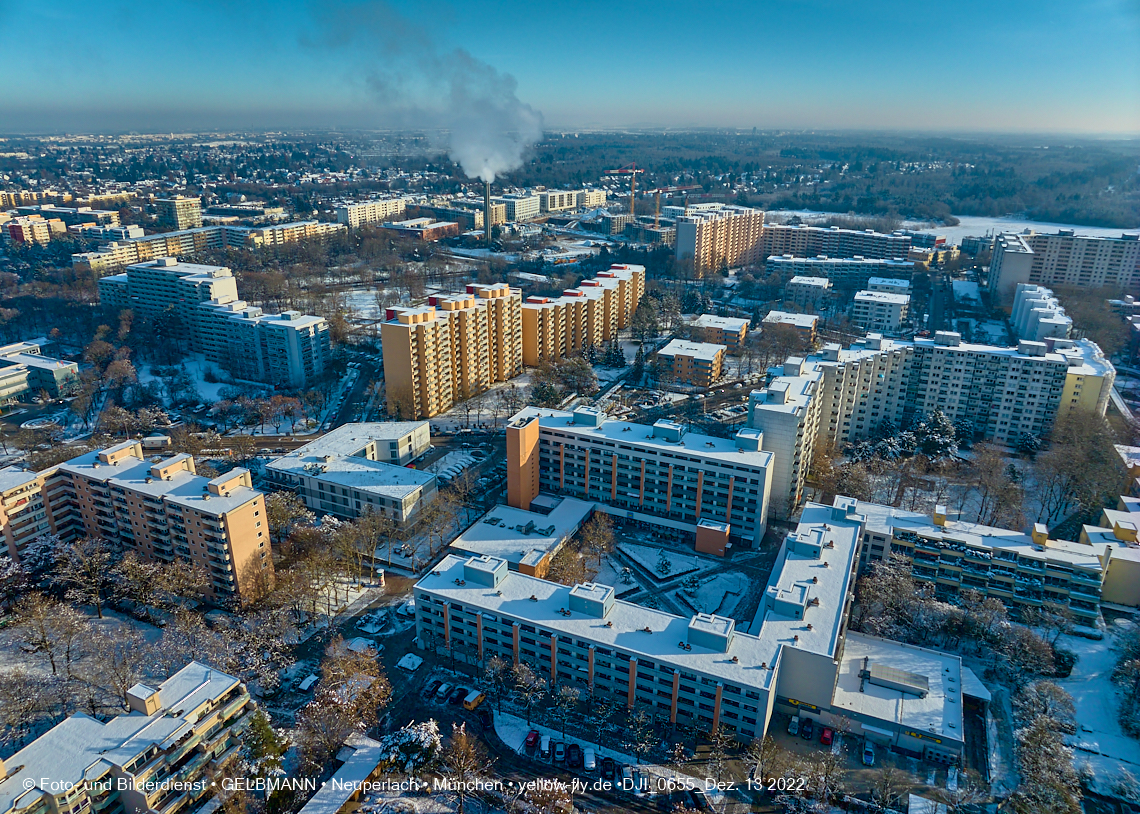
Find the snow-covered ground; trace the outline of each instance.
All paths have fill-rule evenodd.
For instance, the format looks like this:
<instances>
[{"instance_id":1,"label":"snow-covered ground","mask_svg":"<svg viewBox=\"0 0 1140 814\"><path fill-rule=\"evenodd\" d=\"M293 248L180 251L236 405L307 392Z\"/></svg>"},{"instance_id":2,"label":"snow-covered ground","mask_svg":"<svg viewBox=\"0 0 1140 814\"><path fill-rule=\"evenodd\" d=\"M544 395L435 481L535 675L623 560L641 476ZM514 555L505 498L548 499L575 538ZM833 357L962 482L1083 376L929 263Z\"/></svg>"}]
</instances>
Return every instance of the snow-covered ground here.
<instances>
[{"instance_id":1,"label":"snow-covered ground","mask_svg":"<svg viewBox=\"0 0 1140 814\"><path fill-rule=\"evenodd\" d=\"M713 564L694 556L688 556L680 554L675 551L652 546L629 543L621 543L617 547L622 553L636 561L656 577L667 579L673 579L679 576L704 568L709 567ZM669 573L662 577L658 574L657 565L661 557L663 551L672 567Z\"/></svg>"},{"instance_id":2,"label":"snow-covered ground","mask_svg":"<svg viewBox=\"0 0 1140 814\"><path fill-rule=\"evenodd\" d=\"M980 288L977 282L962 280L953 280L952 283L954 299L956 302L980 304Z\"/></svg>"},{"instance_id":3,"label":"snow-covered ground","mask_svg":"<svg viewBox=\"0 0 1140 814\"><path fill-rule=\"evenodd\" d=\"M217 379L224 379L229 377L213 364L208 362L202 356L189 356L182 362L182 366L193 381L193 385L198 394L198 398L201 403L213 404L221 400L220 390L230 384L224 381L208 382L204 378L207 371L212 371ZM147 384L151 382L157 382L162 391L162 395L169 407L169 401L160 380L153 372L153 366L145 366L137 371L140 383ZM257 388L253 384L249 387Z\"/></svg>"},{"instance_id":4,"label":"snow-covered ground","mask_svg":"<svg viewBox=\"0 0 1140 814\"><path fill-rule=\"evenodd\" d=\"M1103 639L1095 640L1072 636L1063 636L1060 644L1076 653L1079 659L1071 675L1056 682L1073 696L1076 709L1078 732L1072 740L1075 762L1078 766L1087 761L1093 771L1097 786L1107 791L1122 766L1140 777L1140 742L1126 735L1121 728L1118 718L1119 701L1118 690L1110 679L1116 660L1113 644L1118 627Z\"/></svg>"},{"instance_id":5,"label":"snow-covered ground","mask_svg":"<svg viewBox=\"0 0 1140 814\"><path fill-rule=\"evenodd\" d=\"M730 572L717 575L711 579L702 582L692 597L681 588L674 593L675 597L698 613L714 613L728 617L732 616L740 599L746 592L749 582L747 576L740 572Z\"/></svg>"}]
</instances>

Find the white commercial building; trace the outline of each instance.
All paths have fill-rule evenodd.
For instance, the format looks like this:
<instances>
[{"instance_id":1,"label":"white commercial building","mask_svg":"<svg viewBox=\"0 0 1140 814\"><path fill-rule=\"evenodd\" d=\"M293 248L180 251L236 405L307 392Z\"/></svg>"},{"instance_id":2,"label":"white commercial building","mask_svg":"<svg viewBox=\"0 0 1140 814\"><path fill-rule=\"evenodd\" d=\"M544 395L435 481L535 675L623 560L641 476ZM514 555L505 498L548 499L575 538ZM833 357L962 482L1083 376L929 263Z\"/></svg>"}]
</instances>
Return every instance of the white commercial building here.
<instances>
[{"instance_id":1,"label":"white commercial building","mask_svg":"<svg viewBox=\"0 0 1140 814\"><path fill-rule=\"evenodd\" d=\"M268 484L295 490L313 512L347 518L357 518L369 511L390 517L400 525L405 524L435 497L437 485L435 476L405 466L429 449L429 426L426 422L384 422L347 424L267 465L265 477Z\"/></svg>"},{"instance_id":2,"label":"white commercial building","mask_svg":"<svg viewBox=\"0 0 1140 814\"><path fill-rule=\"evenodd\" d=\"M591 209L604 206L606 204L607 194L605 190L580 190L575 193L576 197L576 206L581 209Z\"/></svg>"},{"instance_id":3,"label":"white commercial building","mask_svg":"<svg viewBox=\"0 0 1140 814\"><path fill-rule=\"evenodd\" d=\"M1042 341L1053 338L1069 339L1072 328L1072 321L1051 290L1035 284L1019 283L1016 287L1010 321L1018 338L1034 341Z\"/></svg>"},{"instance_id":4,"label":"white commercial building","mask_svg":"<svg viewBox=\"0 0 1140 814\"><path fill-rule=\"evenodd\" d=\"M350 228L355 228L365 224L378 223L397 219L405 213L407 200L403 197L385 199L349 204L337 207L336 213L338 222L346 225Z\"/></svg>"},{"instance_id":5,"label":"white commercial building","mask_svg":"<svg viewBox=\"0 0 1140 814\"><path fill-rule=\"evenodd\" d=\"M796 275L785 286L784 300L785 304L794 305L806 311L816 311L827 296L831 287L831 282L828 278Z\"/></svg>"},{"instance_id":6,"label":"white commercial building","mask_svg":"<svg viewBox=\"0 0 1140 814\"><path fill-rule=\"evenodd\" d=\"M322 375L330 353L329 328L324 318L288 311L273 316L238 299L236 280L229 268L177 262L174 258L160 258L154 261L130 265L125 273L99 278L98 285L101 305L116 312L127 309L151 325L156 341L173 342L185 351L203 353L207 359L222 366L238 378L266 382L282 388L297 389L312 385Z\"/></svg>"},{"instance_id":7,"label":"white commercial building","mask_svg":"<svg viewBox=\"0 0 1140 814\"><path fill-rule=\"evenodd\" d=\"M536 218L541 214L541 203L538 194L529 194L509 193L502 196L494 198L493 201L502 204L506 207L506 221L524 221Z\"/></svg>"},{"instance_id":8,"label":"white commercial building","mask_svg":"<svg viewBox=\"0 0 1140 814\"><path fill-rule=\"evenodd\" d=\"M865 331L895 334L901 331L907 319L910 300L909 295L882 291L865 290L855 293L851 320Z\"/></svg>"},{"instance_id":9,"label":"white commercial building","mask_svg":"<svg viewBox=\"0 0 1140 814\"><path fill-rule=\"evenodd\" d=\"M578 205L577 201L579 193L575 191L555 190L543 190L538 193L541 211L550 213L576 209Z\"/></svg>"}]
</instances>

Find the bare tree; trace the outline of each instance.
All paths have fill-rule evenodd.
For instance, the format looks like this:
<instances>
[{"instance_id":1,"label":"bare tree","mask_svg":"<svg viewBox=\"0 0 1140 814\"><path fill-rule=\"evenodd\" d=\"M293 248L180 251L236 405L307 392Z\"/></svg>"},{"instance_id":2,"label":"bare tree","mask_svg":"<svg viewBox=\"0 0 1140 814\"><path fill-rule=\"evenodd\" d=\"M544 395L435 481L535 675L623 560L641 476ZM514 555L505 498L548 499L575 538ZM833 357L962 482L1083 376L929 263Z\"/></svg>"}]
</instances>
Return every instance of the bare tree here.
<instances>
[{"instance_id":1,"label":"bare tree","mask_svg":"<svg viewBox=\"0 0 1140 814\"><path fill-rule=\"evenodd\" d=\"M466 724L453 725L451 738L441 754L442 769L450 791L457 796L457 814L463 814L466 810L466 803L478 781L489 774L493 764L481 742L466 732Z\"/></svg>"},{"instance_id":2,"label":"bare tree","mask_svg":"<svg viewBox=\"0 0 1140 814\"><path fill-rule=\"evenodd\" d=\"M16 614L18 622L17 634L21 649L26 653L38 655L47 660L53 675L58 675L61 670L67 679L73 678L72 669L90 635L90 624L85 616L71 606L34 592L26 596L16 604Z\"/></svg>"}]
</instances>

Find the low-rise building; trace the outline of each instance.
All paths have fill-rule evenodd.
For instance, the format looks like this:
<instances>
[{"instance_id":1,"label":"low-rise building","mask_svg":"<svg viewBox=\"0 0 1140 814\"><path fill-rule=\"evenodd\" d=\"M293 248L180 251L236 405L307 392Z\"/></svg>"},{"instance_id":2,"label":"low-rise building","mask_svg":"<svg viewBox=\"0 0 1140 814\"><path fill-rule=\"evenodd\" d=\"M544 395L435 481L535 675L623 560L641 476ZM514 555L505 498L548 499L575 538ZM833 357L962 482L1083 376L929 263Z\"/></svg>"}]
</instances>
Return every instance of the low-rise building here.
<instances>
[{"instance_id":1,"label":"low-rise building","mask_svg":"<svg viewBox=\"0 0 1140 814\"><path fill-rule=\"evenodd\" d=\"M382 224L381 229L395 236L408 237L417 240L428 242L436 241L444 238L458 235L460 230L458 222L436 221L429 218L415 218L401 221L389 221Z\"/></svg>"},{"instance_id":2,"label":"low-rise building","mask_svg":"<svg viewBox=\"0 0 1140 814\"><path fill-rule=\"evenodd\" d=\"M581 527L594 511L594 503L567 497L556 498L542 496L532 499L529 510L501 504L495 506L450 543L450 550L461 556L488 556L507 561L509 569L540 578L545 577L551 561L560 549Z\"/></svg>"},{"instance_id":3,"label":"low-rise building","mask_svg":"<svg viewBox=\"0 0 1140 814\"><path fill-rule=\"evenodd\" d=\"M793 305L804 311L813 312L819 310L820 306L826 299L831 287L831 282L828 278L796 275L785 285L784 300L785 304Z\"/></svg>"},{"instance_id":4,"label":"low-rise building","mask_svg":"<svg viewBox=\"0 0 1140 814\"><path fill-rule=\"evenodd\" d=\"M73 393L79 386L78 367L76 363L55 359L42 354L42 347L50 343L45 339L26 341L0 347L0 368L15 366L24 366L27 371L27 390L25 396L33 397L45 392L50 398L56 399Z\"/></svg>"},{"instance_id":5,"label":"low-rise building","mask_svg":"<svg viewBox=\"0 0 1140 814\"><path fill-rule=\"evenodd\" d=\"M763 324L772 326L777 325L784 325L794 329L810 344L814 344L816 337L816 327L819 317L811 314L801 314L772 310L763 318Z\"/></svg>"},{"instance_id":6,"label":"low-rise building","mask_svg":"<svg viewBox=\"0 0 1140 814\"><path fill-rule=\"evenodd\" d=\"M865 290L856 293L854 297L852 316L853 322L865 331L895 334L900 332L907 320L910 300L909 295Z\"/></svg>"},{"instance_id":7,"label":"low-rise building","mask_svg":"<svg viewBox=\"0 0 1140 814\"><path fill-rule=\"evenodd\" d=\"M403 421L347 424L298 449L271 462L266 467L265 477L268 484L295 491L313 512L354 520L368 512L392 518L398 525L404 526L435 498L437 487L436 476L406 466L430 449L428 422Z\"/></svg>"},{"instance_id":8,"label":"low-rise building","mask_svg":"<svg viewBox=\"0 0 1140 814\"><path fill-rule=\"evenodd\" d=\"M102 719L80 712L70 716L0 763L0 811L4 814L93 811L108 814L178 814L199 809L221 789L215 781L240 755L242 736L255 705L246 688L237 678L194 660L156 687L136 683L126 692L130 713Z\"/></svg>"},{"instance_id":9,"label":"low-rise building","mask_svg":"<svg viewBox=\"0 0 1140 814\"><path fill-rule=\"evenodd\" d=\"M869 291L908 295L911 293L911 284L910 280L904 279L877 277L870 277L866 289Z\"/></svg>"},{"instance_id":10,"label":"low-rise building","mask_svg":"<svg viewBox=\"0 0 1140 814\"><path fill-rule=\"evenodd\" d=\"M350 228L356 228L363 225L391 221L395 217L403 215L408 201L403 196L364 202L347 204L337 207L336 212L338 222L344 224Z\"/></svg>"},{"instance_id":11,"label":"low-rise building","mask_svg":"<svg viewBox=\"0 0 1140 814\"><path fill-rule=\"evenodd\" d=\"M657 352L657 357L666 363L674 380L678 382L704 388L710 387L722 374L724 357L726 348L724 345L674 339Z\"/></svg>"},{"instance_id":12,"label":"low-rise building","mask_svg":"<svg viewBox=\"0 0 1140 814\"><path fill-rule=\"evenodd\" d=\"M704 342L726 346L728 354L738 354L746 339L750 323L749 319L716 316L712 314L702 314L694 321L690 325L699 339Z\"/></svg>"}]
</instances>

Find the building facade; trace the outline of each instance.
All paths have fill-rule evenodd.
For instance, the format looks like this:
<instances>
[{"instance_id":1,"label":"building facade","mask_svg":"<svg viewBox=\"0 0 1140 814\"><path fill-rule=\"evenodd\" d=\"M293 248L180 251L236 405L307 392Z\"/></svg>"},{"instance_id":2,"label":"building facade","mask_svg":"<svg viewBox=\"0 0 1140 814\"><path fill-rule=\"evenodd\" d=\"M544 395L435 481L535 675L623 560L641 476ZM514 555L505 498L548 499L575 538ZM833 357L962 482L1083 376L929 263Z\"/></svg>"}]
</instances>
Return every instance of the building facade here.
<instances>
[{"instance_id":1,"label":"building facade","mask_svg":"<svg viewBox=\"0 0 1140 814\"><path fill-rule=\"evenodd\" d=\"M726 347L723 345L674 339L657 352L657 358L666 364L674 381L702 388L708 388L721 377Z\"/></svg>"},{"instance_id":2,"label":"building facade","mask_svg":"<svg viewBox=\"0 0 1140 814\"><path fill-rule=\"evenodd\" d=\"M863 256L848 257L822 256L802 257L785 254L781 255L769 255L766 261L767 272L789 277L821 277L829 279L833 287L848 289L866 289L872 277L885 277L909 280L913 274L914 263L903 259L879 259Z\"/></svg>"},{"instance_id":3,"label":"building facade","mask_svg":"<svg viewBox=\"0 0 1140 814\"><path fill-rule=\"evenodd\" d=\"M866 331L894 334L901 332L907 321L910 301L909 295L905 294L871 290L864 290L856 293L853 300L852 321Z\"/></svg>"},{"instance_id":4,"label":"building facade","mask_svg":"<svg viewBox=\"0 0 1140 814\"><path fill-rule=\"evenodd\" d=\"M1072 321L1051 290L1035 284L1020 283L1016 286L1010 320L1010 324L1018 338L1038 342L1055 338L1068 339L1072 329Z\"/></svg>"},{"instance_id":5,"label":"building facade","mask_svg":"<svg viewBox=\"0 0 1140 814\"><path fill-rule=\"evenodd\" d=\"M816 312L825 301L831 287L831 281L825 277L802 276L796 275L791 278L785 286L784 301L785 305L792 305L806 312Z\"/></svg>"},{"instance_id":6,"label":"building facade","mask_svg":"<svg viewBox=\"0 0 1140 814\"><path fill-rule=\"evenodd\" d=\"M39 215L29 215L9 219L0 223L0 233L8 242L22 244L33 244L46 245L56 236L66 235L66 226L60 219L46 219Z\"/></svg>"},{"instance_id":7,"label":"building facade","mask_svg":"<svg viewBox=\"0 0 1140 814\"><path fill-rule=\"evenodd\" d=\"M179 195L172 198L160 199L155 200L158 224L172 230L183 230L203 227L201 204L200 198Z\"/></svg>"},{"instance_id":8,"label":"building facade","mask_svg":"<svg viewBox=\"0 0 1140 814\"><path fill-rule=\"evenodd\" d=\"M79 386L78 364L72 362L55 359L42 354L42 347L50 343L45 339L26 341L0 347L0 368L15 366L21 366L27 369L27 390L23 397L35 397L45 392L49 398L55 399L72 394Z\"/></svg>"},{"instance_id":9,"label":"building facade","mask_svg":"<svg viewBox=\"0 0 1140 814\"><path fill-rule=\"evenodd\" d=\"M404 214L407 205L406 198L398 197L343 205L336 208L338 222L350 228L356 228L363 225L388 221L398 218Z\"/></svg>"},{"instance_id":10,"label":"building facade","mask_svg":"<svg viewBox=\"0 0 1140 814\"><path fill-rule=\"evenodd\" d=\"M850 230L837 227L821 227L797 225L767 224L764 228L761 256L778 256L789 255L799 258L814 258L822 255L831 258L906 259L912 244L911 236L899 233L885 234L870 230Z\"/></svg>"},{"instance_id":11,"label":"building facade","mask_svg":"<svg viewBox=\"0 0 1140 814\"><path fill-rule=\"evenodd\" d=\"M532 220L541 214L541 205L539 196L535 194L521 194L509 193L493 199L493 203L502 204L505 208L506 221L512 222Z\"/></svg>"},{"instance_id":12,"label":"building facade","mask_svg":"<svg viewBox=\"0 0 1140 814\"><path fill-rule=\"evenodd\" d=\"M675 250L677 261L692 262L694 274L699 277L723 268L730 268L760 262L765 212L751 208L725 204L715 209L696 211L690 208L675 220L676 236Z\"/></svg>"},{"instance_id":13,"label":"building facade","mask_svg":"<svg viewBox=\"0 0 1140 814\"><path fill-rule=\"evenodd\" d=\"M746 340L750 323L749 319L716 316L711 314L703 314L690 324L696 336L703 342L724 345L729 354L738 354Z\"/></svg>"},{"instance_id":14,"label":"building facade","mask_svg":"<svg viewBox=\"0 0 1140 814\"><path fill-rule=\"evenodd\" d=\"M1023 234L1001 234L995 239L988 281L990 291L997 293L1003 303L1008 303L1015 293L1018 282L1046 286L1075 286L1087 288L1104 287L1130 289L1140 281L1140 234L1124 233L1118 238L1079 236L1072 230L1063 229L1053 234L1042 234L1030 231Z\"/></svg>"}]
</instances>

